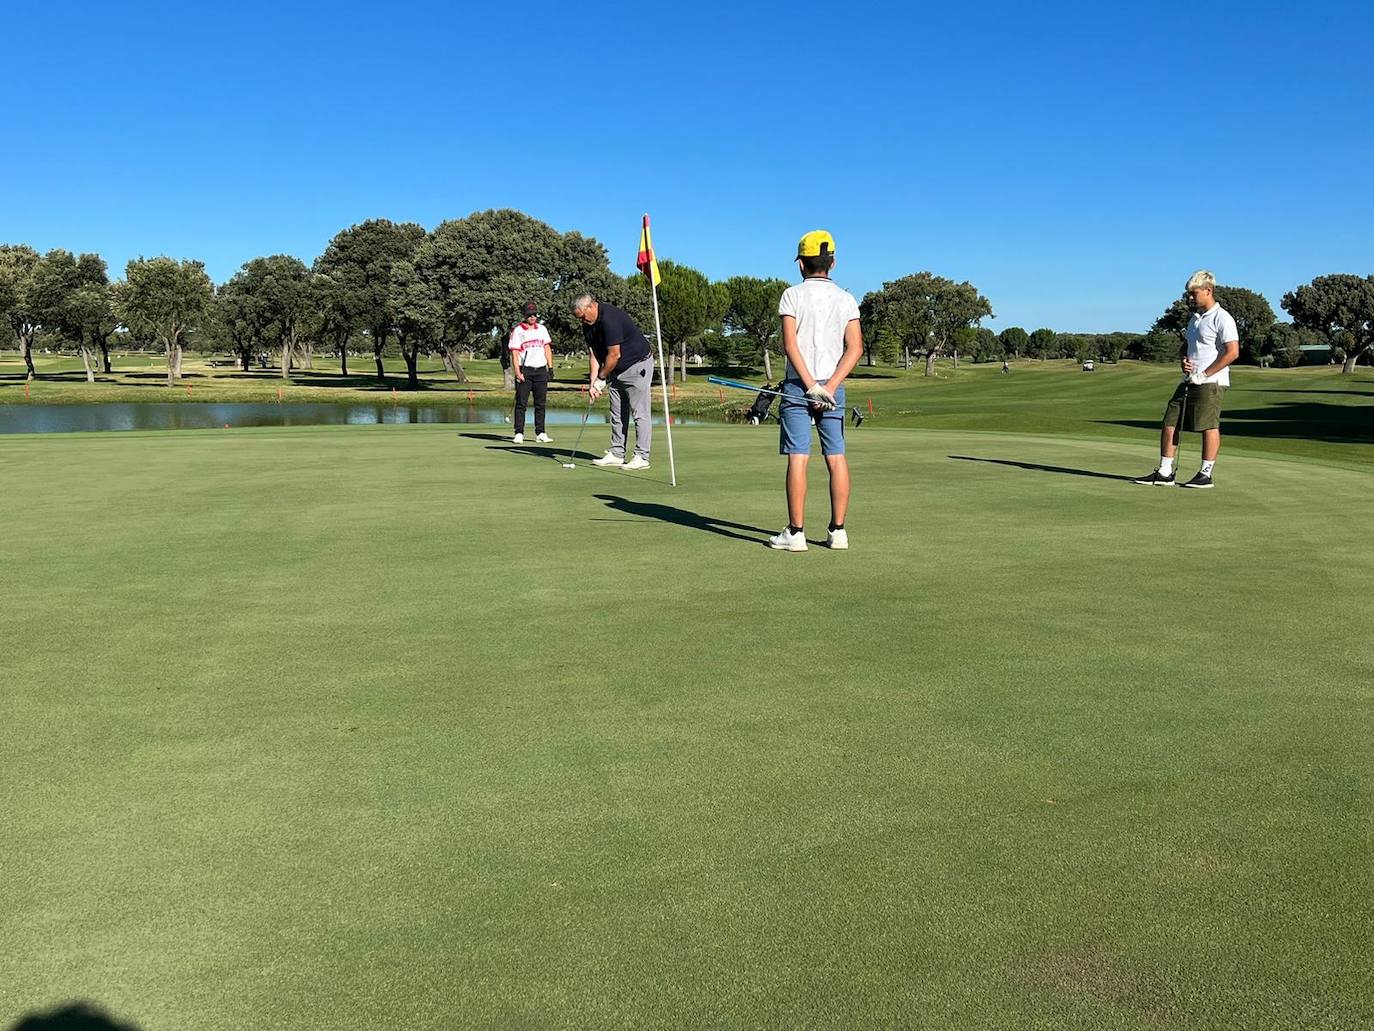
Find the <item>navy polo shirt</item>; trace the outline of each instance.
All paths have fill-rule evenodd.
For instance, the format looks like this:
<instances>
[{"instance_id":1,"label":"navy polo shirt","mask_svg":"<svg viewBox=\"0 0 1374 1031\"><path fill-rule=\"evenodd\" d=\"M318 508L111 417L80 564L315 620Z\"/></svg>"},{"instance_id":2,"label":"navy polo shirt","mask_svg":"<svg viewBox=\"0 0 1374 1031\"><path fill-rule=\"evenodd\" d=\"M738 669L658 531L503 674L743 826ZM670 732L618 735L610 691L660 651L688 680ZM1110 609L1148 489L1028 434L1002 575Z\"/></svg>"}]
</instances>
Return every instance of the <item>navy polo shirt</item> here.
<instances>
[{"instance_id":1,"label":"navy polo shirt","mask_svg":"<svg viewBox=\"0 0 1374 1031\"><path fill-rule=\"evenodd\" d=\"M620 349L620 359L612 375L616 375L650 355L649 342L632 318L624 310L605 302L598 302L598 320L592 325L583 325L584 340L600 364L604 366L609 348L618 345Z\"/></svg>"}]
</instances>

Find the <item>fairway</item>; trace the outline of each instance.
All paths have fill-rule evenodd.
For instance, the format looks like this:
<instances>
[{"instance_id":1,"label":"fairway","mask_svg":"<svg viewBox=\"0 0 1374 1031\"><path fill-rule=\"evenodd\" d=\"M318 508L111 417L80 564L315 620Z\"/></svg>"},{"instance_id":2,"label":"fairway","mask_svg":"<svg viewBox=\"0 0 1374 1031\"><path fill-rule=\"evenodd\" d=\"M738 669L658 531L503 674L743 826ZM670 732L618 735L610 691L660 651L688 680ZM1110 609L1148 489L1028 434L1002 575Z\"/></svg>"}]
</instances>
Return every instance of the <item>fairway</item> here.
<instances>
[{"instance_id":1,"label":"fairway","mask_svg":"<svg viewBox=\"0 0 1374 1031\"><path fill-rule=\"evenodd\" d=\"M1374 1020L1369 964L1374 644L1366 631L1374 562L1367 544L1371 470L1249 450L1223 456L1218 491L1149 490L1126 483L1154 459L1152 433L1103 439L867 426L849 435L855 483L850 552L770 553L761 542L782 524L776 430L693 426L675 431L681 487L670 489L661 439L648 474L575 468L474 427L268 429L0 438L5 606L0 1027L69 999L89 999L147 1030L233 1027L1360 1028ZM824 472L814 462L807 537L824 538Z\"/></svg>"}]
</instances>

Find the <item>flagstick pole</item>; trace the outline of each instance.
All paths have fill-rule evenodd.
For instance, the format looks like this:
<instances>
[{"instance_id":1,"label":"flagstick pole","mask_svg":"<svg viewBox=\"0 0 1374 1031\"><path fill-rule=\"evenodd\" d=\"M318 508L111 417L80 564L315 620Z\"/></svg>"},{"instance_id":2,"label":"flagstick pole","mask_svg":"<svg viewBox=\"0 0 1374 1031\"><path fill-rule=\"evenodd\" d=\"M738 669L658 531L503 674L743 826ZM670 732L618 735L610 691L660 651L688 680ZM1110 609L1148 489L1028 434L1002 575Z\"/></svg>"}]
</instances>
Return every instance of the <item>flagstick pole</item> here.
<instances>
[{"instance_id":1,"label":"flagstick pole","mask_svg":"<svg viewBox=\"0 0 1374 1031\"><path fill-rule=\"evenodd\" d=\"M670 477L672 486L676 486L675 464L671 428L671 415L669 409L669 396L664 358L659 310L656 287L650 274L649 279L651 285L658 352L660 381L662 388L670 467Z\"/></svg>"}]
</instances>

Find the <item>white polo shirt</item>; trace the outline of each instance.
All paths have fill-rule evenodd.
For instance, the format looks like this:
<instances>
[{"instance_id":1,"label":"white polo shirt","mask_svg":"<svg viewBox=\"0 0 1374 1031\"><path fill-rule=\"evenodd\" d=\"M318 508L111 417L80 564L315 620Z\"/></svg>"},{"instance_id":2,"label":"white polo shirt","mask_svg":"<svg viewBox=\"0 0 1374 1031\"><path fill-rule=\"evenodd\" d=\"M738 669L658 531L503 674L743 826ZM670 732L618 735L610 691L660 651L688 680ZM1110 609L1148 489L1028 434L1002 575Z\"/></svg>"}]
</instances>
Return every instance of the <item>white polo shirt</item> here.
<instances>
[{"instance_id":1,"label":"white polo shirt","mask_svg":"<svg viewBox=\"0 0 1374 1031\"><path fill-rule=\"evenodd\" d=\"M520 367L530 369L548 367L544 346L551 343L551 338L546 327L541 323L529 328L522 322L515 327L509 339L509 349L512 353L512 363Z\"/></svg>"},{"instance_id":2,"label":"white polo shirt","mask_svg":"<svg viewBox=\"0 0 1374 1031\"><path fill-rule=\"evenodd\" d=\"M1207 312L1191 316L1186 333L1188 358L1193 362L1196 370L1203 371L1213 363L1229 342L1239 341L1237 326L1232 316L1222 308L1219 303L1215 303ZM1204 381L1229 387L1229 366Z\"/></svg>"},{"instance_id":3,"label":"white polo shirt","mask_svg":"<svg viewBox=\"0 0 1374 1031\"><path fill-rule=\"evenodd\" d=\"M797 346L813 378L822 383L834 374L844 350L844 335L848 323L860 318L858 303L853 296L827 278L814 276L786 289L780 300L778 312L780 316L791 316L796 319ZM796 380L802 378L788 361L786 377Z\"/></svg>"}]
</instances>

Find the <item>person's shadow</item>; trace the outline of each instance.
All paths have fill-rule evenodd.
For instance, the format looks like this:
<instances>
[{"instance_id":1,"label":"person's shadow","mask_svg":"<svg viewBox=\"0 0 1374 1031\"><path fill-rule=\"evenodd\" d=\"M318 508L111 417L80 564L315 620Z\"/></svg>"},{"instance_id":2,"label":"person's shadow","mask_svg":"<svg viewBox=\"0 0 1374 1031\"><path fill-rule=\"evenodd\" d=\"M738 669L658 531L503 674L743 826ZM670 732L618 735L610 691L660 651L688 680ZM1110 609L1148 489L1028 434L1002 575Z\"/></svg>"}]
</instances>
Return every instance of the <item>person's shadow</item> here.
<instances>
[{"instance_id":1,"label":"person's shadow","mask_svg":"<svg viewBox=\"0 0 1374 1031\"><path fill-rule=\"evenodd\" d=\"M646 519L652 519L700 530L757 545L766 543L771 531L756 526L703 515L673 506L653 502L635 501L614 495L596 494L595 498L604 501L611 510ZM763 536L747 536L746 532Z\"/></svg>"},{"instance_id":2,"label":"person's shadow","mask_svg":"<svg viewBox=\"0 0 1374 1031\"><path fill-rule=\"evenodd\" d=\"M487 433L460 432L459 436L469 439L496 442L486 449L545 458L557 458L560 462L571 462L579 459L590 460L601 457L595 454L581 451L573 452L568 448L561 448L554 444L547 445L529 444L514 444L509 436Z\"/></svg>"},{"instance_id":3,"label":"person's shadow","mask_svg":"<svg viewBox=\"0 0 1374 1031\"><path fill-rule=\"evenodd\" d=\"M1128 476L1106 473L1098 471L993 458L984 458L961 455L949 455L949 459L994 464L1027 470L1094 478L1099 478L1126 482L1130 482L1132 478Z\"/></svg>"},{"instance_id":4,"label":"person's shadow","mask_svg":"<svg viewBox=\"0 0 1374 1031\"><path fill-rule=\"evenodd\" d=\"M70 1002L46 1012L27 1014L11 1027L9 1031L139 1031L137 1025L116 1019L89 1002Z\"/></svg>"}]
</instances>

